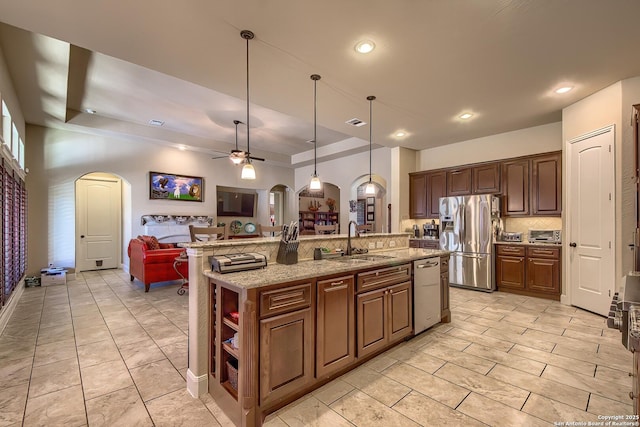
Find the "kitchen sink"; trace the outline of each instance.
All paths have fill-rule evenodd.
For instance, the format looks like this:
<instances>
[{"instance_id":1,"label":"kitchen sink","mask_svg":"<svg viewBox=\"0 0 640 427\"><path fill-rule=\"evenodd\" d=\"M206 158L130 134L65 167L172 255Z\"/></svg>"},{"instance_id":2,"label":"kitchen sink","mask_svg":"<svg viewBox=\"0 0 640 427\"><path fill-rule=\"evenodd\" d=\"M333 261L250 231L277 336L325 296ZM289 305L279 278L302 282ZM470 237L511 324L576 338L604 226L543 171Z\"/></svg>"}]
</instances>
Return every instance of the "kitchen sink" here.
<instances>
[{"instance_id":1,"label":"kitchen sink","mask_svg":"<svg viewBox=\"0 0 640 427\"><path fill-rule=\"evenodd\" d=\"M331 260L339 262L354 264L381 260L385 259L394 258L391 256L386 255L368 254L363 254L359 255L355 255L339 257L335 258L331 258Z\"/></svg>"}]
</instances>

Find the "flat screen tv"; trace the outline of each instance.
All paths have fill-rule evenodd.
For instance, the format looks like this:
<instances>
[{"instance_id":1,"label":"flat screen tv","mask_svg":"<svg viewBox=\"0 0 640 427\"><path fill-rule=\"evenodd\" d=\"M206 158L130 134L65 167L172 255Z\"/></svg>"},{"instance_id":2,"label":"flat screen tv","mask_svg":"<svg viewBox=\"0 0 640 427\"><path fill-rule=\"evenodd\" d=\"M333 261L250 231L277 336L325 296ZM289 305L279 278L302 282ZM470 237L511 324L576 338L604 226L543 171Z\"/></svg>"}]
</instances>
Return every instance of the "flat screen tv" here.
<instances>
[{"instance_id":1,"label":"flat screen tv","mask_svg":"<svg viewBox=\"0 0 640 427\"><path fill-rule=\"evenodd\" d=\"M254 215L256 200L256 193L244 193L217 189L217 216L248 217L253 217Z\"/></svg>"}]
</instances>

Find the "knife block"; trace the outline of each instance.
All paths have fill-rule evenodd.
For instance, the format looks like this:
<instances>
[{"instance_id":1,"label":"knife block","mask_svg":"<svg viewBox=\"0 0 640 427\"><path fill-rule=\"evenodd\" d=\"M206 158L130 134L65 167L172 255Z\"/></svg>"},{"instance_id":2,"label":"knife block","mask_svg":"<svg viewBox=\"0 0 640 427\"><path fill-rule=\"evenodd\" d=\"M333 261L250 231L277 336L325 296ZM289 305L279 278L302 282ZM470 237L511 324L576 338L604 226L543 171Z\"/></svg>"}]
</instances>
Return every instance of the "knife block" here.
<instances>
[{"instance_id":1,"label":"knife block","mask_svg":"<svg viewBox=\"0 0 640 427\"><path fill-rule=\"evenodd\" d=\"M299 241L295 241L285 242L281 240L279 246L276 262L280 264L290 265L298 263L298 249Z\"/></svg>"}]
</instances>

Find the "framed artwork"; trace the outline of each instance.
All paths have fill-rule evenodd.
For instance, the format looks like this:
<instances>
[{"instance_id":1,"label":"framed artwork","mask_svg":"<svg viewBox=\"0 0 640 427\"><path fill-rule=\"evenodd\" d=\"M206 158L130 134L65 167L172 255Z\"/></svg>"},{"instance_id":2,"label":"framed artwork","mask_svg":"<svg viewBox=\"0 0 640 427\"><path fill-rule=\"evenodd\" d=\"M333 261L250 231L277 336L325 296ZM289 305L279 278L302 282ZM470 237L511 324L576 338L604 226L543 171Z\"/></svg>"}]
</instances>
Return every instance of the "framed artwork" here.
<instances>
[{"instance_id":1,"label":"framed artwork","mask_svg":"<svg viewBox=\"0 0 640 427\"><path fill-rule=\"evenodd\" d=\"M375 202L375 198L373 197L367 197L367 204L369 205L373 205Z\"/></svg>"},{"instance_id":2,"label":"framed artwork","mask_svg":"<svg viewBox=\"0 0 640 427\"><path fill-rule=\"evenodd\" d=\"M367 213L367 221L374 221L374 213Z\"/></svg>"},{"instance_id":3,"label":"framed artwork","mask_svg":"<svg viewBox=\"0 0 640 427\"><path fill-rule=\"evenodd\" d=\"M173 200L199 202L203 201L204 188L203 187L204 182L202 177L156 172L149 172L149 190L150 188L149 198L153 200Z\"/></svg>"},{"instance_id":4,"label":"framed artwork","mask_svg":"<svg viewBox=\"0 0 640 427\"><path fill-rule=\"evenodd\" d=\"M367 212L369 213L373 213L374 211L374 205L368 205L367 208Z\"/></svg>"}]
</instances>

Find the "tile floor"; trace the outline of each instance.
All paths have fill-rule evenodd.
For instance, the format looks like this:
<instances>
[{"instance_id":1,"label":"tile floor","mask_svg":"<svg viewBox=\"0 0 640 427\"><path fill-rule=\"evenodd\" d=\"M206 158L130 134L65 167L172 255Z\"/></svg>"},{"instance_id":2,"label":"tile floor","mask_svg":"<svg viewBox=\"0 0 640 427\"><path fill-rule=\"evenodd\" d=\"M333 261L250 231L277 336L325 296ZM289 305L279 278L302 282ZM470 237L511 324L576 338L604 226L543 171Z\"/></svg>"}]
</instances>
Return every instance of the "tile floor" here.
<instances>
[{"instance_id":1,"label":"tile floor","mask_svg":"<svg viewBox=\"0 0 640 427\"><path fill-rule=\"evenodd\" d=\"M392 349L268 417L266 426L460 426L537 426L569 421L583 422L597 421L597 415L632 414L629 398L631 354L621 346L619 332L607 329L604 318L559 303L498 292L491 294L451 288L453 323L440 325ZM205 426L230 425L211 398L192 399L186 391L188 297L176 295L177 285L155 286L146 295L140 282L131 283L127 274L118 270L79 274L65 286L27 288L0 339L0 426Z\"/></svg>"}]
</instances>

